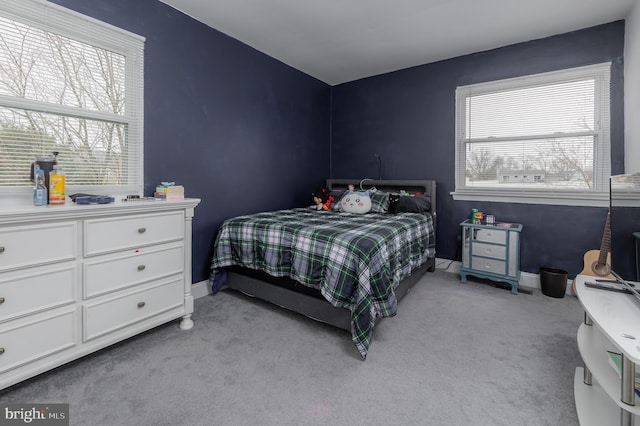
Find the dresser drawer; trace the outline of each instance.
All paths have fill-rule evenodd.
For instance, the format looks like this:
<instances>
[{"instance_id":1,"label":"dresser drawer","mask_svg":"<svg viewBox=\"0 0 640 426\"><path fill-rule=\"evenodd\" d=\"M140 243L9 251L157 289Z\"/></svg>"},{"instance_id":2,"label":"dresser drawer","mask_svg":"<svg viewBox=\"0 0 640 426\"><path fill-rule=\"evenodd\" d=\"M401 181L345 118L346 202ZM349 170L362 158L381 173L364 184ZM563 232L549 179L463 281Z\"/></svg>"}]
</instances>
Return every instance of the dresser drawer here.
<instances>
[{"instance_id":1,"label":"dresser drawer","mask_svg":"<svg viewBox=\"0 0 640 426\"><path fill-rule=\"evenodd\" d=\"M168 213L141 215L136 215L104 219L93 219L84 221L84 254L89 256L133 248L179 240L184 239L184 215L182 211Z\"/></svg>"},{"instance_id":2,"label":"dresser drawer","mask_svg":"<svg viewBox=\"0 0 640 426\"><path fill-rule=\"evenodd\" d=\"M5 328L0 328L0 373L34 361L47 356L75 346L75 333L76 313L74 309L50 315L42 315L31 321L22 321L17 325Z\"/></svg>"},{"instance_id":3,"label":"dresser drawer","mask_svg":"<svg viewBox=\"0 0 640 426\"><path fill-rule=\"evenodd\" d=\"M474 242L472 249L472 255L477 256L483 256L497 259L506 260L506 246L501 245L489 244Z\"/></svg>"},{"instance_id":4,"label":"dresser drawer","mask_svg":"<svg viewBox=\"0 0 640 426\"><path fill-rule=\"evenodd\" d=\"M151 317L173 309L182 310L184 302L184 291L183 280L174 280L156 286L108 300L85 305L84 310L84 338L85 342L144 320Z\"/></svg>"},{"instance_id":5,"label":"dresser drawer","mask_svg":"<svg viewBox=\"0 0 640 426\"><path fill-rule=\"evenodd\" d=\"M491 229L473 228L474 238L475 241L495 243L496 244L506 244L506 232L498 230Z\"/></svg>"},{"instance_id":6,"label":"dresser drawer","mask_svg":"<svg viewBox=\"0 0 640 426\"><path fill-rule=\"evenodd\" d=\"M44 267L31 269L27 272L19 271L0 275L0 323L10 319L75 302L76 294L78 273L75 265L71 264L64 267Z\"/></svg>"},{"instance_id":7,"label":"dresser drawer","mask_svg":"<svg viewBox=\"0 0 640 426\"><path fill-rule=\"evenodd\" d=\"M76 259L77 226L75 222L65 222L48 224L0 228L0 271L3 271Z\"/></svg>"},{"instance_id":8,"label":"dresser drawer","mask_svg":"<svg viewBox=\"0 0 640 426\"><path fill-rule=\"evenodd\" d=\"M471 268L475 271L492 273L501 275L505 275L506 271L506 262L499 260L483 258L472 256L471 261Z\"/></svg>"},{"instance_id":9,"label":"dresser drawer","mask_svg":"<svg viewBox=\"0 0 640 426\"><path fill-rule=\"evenodd\" d=\"M95 260L86 262L84 266L84 297L88 298L125 288L171 275L184 272L184 249L182 244L170 244L164 246L143 248L132 250L124 256L112 256L105 259Z\"/></svg>"}]
</instances>

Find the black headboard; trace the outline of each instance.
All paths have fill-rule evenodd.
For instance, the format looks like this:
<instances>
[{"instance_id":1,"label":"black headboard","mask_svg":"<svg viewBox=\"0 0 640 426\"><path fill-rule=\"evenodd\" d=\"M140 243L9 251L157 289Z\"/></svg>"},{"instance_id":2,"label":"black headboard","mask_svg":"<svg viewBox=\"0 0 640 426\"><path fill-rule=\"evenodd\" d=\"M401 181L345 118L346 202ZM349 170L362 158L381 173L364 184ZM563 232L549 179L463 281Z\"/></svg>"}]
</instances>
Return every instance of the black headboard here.
<instances>
[{"instance_id":1,"label":"black headboard","mask_svg":"<svg viewBox=\"0 0 640 426\"><path fill-rule=\"evenodd\" d=\"M326 184L327 190L347 190L349 185L354 185L356 190L360 189L365 190L370 189L374 187L379 190L389 192L398 192L401 190L411 193L416 192L421 192L430 199L431 205L431 213L436 213L436 181L432 180L382 180L364 179L360 180L354 179L327 179Z\"/></svg>"}]
</instances>

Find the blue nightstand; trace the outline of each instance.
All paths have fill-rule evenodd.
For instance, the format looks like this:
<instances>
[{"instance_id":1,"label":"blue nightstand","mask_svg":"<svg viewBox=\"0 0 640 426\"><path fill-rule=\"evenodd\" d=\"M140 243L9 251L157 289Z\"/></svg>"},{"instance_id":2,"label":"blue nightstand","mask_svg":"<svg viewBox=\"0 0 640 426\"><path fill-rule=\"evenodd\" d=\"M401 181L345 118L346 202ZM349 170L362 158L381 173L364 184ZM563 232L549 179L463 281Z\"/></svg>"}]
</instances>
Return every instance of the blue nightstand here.
<instances>
[{"instance_id":1,"label":"blue nightstand","mask_svg":"<svg viewBox=\"0 0 640 426\"><path fill-rule=\"evenodd\" d=\"M519 238L523 225L514 223L498 223L494 225L480 224L472 224L469 219L460 224L462 229L462 255L461 282L466 282L467 275L471 275L511 284L511 292L516 295L521 271L519 266L520 252Z\"/></svg>"}]
</instances>

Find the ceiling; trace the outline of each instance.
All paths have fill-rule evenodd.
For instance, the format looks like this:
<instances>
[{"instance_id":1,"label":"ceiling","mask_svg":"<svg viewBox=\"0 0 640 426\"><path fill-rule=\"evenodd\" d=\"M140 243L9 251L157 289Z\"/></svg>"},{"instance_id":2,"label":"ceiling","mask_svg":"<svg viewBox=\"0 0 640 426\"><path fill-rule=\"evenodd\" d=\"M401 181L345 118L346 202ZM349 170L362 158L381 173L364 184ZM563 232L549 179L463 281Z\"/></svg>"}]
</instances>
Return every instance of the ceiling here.
<instances>
[{"instance_id":1,"label":"ceiling","mask_svg":"<svg viewBox=\"0 0 640 426\"><path fill-rule=\"evenodd\" d=\"M160 0L188 15L260 51L324 82L333 85L409 67L584 28L625 18L636 0L393 0Z\"/></svg>"}]
</instances>

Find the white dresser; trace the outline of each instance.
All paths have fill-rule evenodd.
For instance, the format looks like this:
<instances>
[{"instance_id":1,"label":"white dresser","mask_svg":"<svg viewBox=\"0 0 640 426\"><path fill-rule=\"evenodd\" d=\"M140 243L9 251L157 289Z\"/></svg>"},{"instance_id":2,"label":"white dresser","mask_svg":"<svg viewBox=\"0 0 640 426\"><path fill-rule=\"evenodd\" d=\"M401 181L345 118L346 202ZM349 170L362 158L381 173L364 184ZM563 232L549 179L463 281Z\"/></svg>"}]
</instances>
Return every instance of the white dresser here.
<instances>
[{"instance_id":1,"label":"white dresser","mask_svg":"<svg viewBox=\"0 0 640 426\"><path fill-rule=\"evenodd\" d=\"M0 209L0 389L6 387L169 321L181 318L180 328L186 330L192 328L193 297L191 293L191 247L192 217L200 199L186 199L182 201L145 201L119 202L102 205L26 206Z\"/></svg>"}]
</instances>

